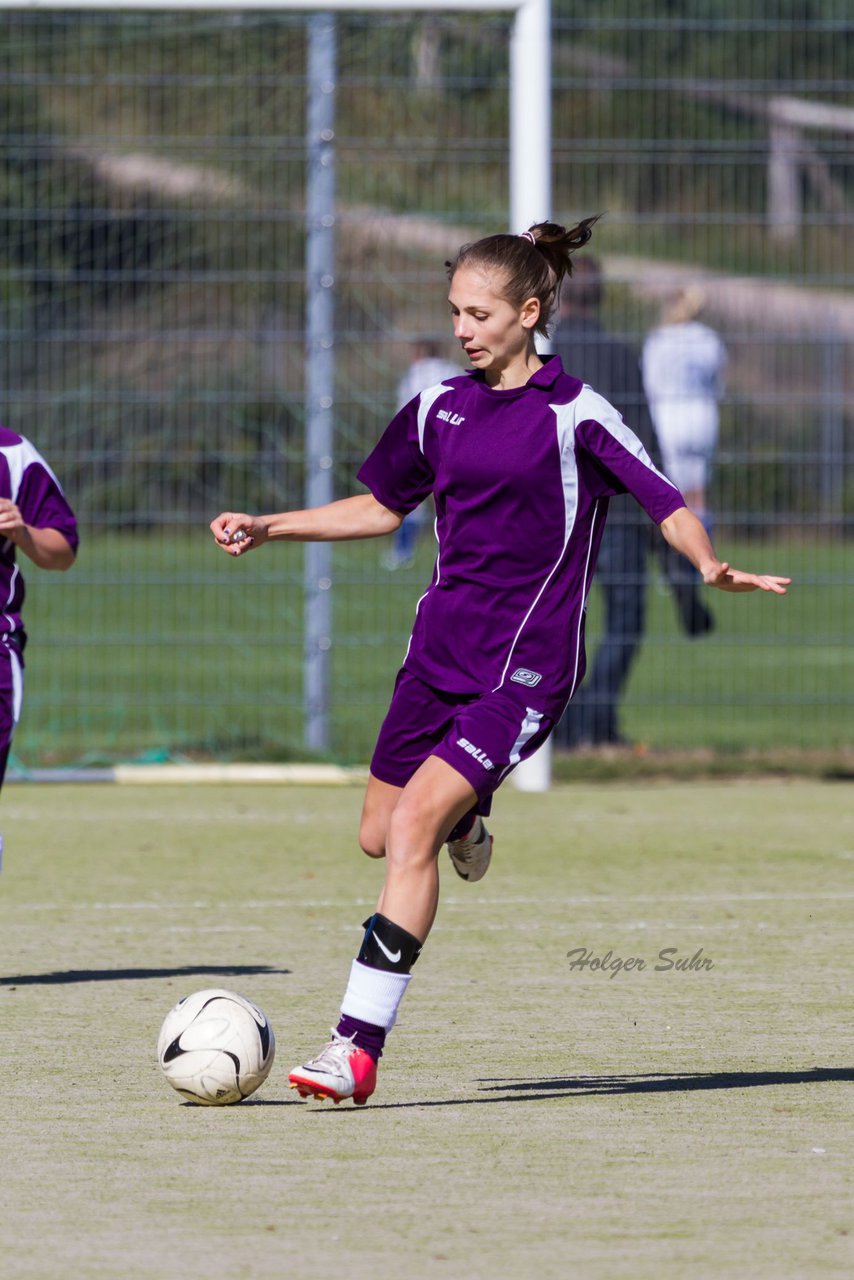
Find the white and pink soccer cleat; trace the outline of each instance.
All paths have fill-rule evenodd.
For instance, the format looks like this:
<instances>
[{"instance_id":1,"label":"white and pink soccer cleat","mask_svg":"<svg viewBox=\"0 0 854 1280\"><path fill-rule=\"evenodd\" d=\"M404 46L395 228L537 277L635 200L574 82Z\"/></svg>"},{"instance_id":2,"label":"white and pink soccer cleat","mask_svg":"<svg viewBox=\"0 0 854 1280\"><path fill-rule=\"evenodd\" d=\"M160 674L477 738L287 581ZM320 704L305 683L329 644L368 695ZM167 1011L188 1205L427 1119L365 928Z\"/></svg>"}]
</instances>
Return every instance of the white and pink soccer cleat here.
<instances>
[{"instance_id":1,"label":"white and pink soccer cleat","mask_svg":"<svg viewBox=\"0 0 854 1280\"><path fill-rule=\"evenodd\" d=\"M336 1104L350 1097L356 1105L363 1106L376 1087L376 1063L368 1053L354 1044L352 1038L343 1037L333 1028L331 1039L316 1058L293 1070L289 1076L290 1087L296 1089L302 1098L332 1099Z\"/></svg>"}]
</instances>

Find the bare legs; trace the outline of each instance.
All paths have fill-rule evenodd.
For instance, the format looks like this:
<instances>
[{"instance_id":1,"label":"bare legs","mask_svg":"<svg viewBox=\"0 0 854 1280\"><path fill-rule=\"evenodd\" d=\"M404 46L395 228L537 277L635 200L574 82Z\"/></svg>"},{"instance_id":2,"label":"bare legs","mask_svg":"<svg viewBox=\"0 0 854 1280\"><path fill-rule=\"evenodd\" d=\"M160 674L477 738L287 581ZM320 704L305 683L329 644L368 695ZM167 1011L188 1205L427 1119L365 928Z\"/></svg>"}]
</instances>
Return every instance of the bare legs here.
<instances>
[{"instance_id":1,"label":"bare legs","mask_svg":"<svg viewBox=\"0 0 854 1280\"><path fill-rule=\"evenodd\" d=\"M431 755L420 767L405 788L394 787L370 776L364 803L360 831L360 842L365 852L373 857L386 857L385 882L376 909L424 943L430 931L438 906L439 884L437 857L443 843L455 825L476 803L476 794L465 778L443 760Z\"/></svg>"}]
</instances>

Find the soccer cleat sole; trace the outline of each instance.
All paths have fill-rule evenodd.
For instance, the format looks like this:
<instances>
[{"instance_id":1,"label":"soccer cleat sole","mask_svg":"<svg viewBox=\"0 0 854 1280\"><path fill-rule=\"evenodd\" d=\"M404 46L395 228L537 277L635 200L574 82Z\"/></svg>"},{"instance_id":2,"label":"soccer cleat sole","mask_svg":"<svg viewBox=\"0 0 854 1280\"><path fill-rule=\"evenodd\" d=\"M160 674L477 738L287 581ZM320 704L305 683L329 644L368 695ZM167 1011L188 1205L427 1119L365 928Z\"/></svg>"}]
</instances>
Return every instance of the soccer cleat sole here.
<instances>
[{"instance_id":1,"label":"soccer cleat sole","mask_svg":"<svg viewBox=\"0 0 854 1280\"><path fill-rule=\"evenodd\" d=\"M335 1106L346 1100L350 1095L341 1095L331 1090L327 1092L320 1091L314 1086L310 1086L304 1082L290 1081L289 1088L297 1090L300 1097L304 1099L314 1099L319 1101L332 1100ZM359 1095L353 1094L352 1100L356 1106L365 1106L370 1095Z\"/></svg>"},{"instance_id":2,"label":"soccer cleat sole","mask_svg":"<svg viewBox=\"0 0 854 1280\"><path fill-rule=\"evenodd\" d=\"M489 843L489 856L484 870L477 876L473 878L467 873L462 871L457 865L451 857L451 862L458 877L469 883L476 883L484 878L491 864L492 854L494 843L494 837L488 833Z\"/></svg>"}]
</instances>

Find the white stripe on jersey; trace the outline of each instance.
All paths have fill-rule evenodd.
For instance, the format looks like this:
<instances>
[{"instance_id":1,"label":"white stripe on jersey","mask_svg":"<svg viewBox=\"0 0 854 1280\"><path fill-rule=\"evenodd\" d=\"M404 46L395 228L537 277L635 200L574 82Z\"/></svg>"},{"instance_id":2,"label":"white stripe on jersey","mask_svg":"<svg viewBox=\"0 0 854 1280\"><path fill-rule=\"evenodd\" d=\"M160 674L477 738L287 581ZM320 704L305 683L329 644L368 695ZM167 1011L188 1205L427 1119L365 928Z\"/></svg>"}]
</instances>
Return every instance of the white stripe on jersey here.
<instances>
[{"instance_id":1,"label":"white stripe on jersey","mask_svg":"<svg viewBox=\"0 0 854 1280\"><path fill-rule=\"evenodd\" d=\"M575 648L575 664L573 672L573 677L567 700L567 705L574 694L578 683L578 670L582 649L582 633L586 612L588 596L592 585L592 577L590 573L590 561L594 539L597 531L599 512L601 500L597 499L594 506L585 562L582 590L582 603L579 614Z\"/></svg>"},{"instance_id":2,"label":"white stripe on jersey","mask_svg":"<svg viewBox=\"0 0 854 1280\"><path fill-rule=\"evenodd\" d=\"M427 416L432 406L442 393L452 388L441 382L420 392L417 420L419 443L419 447L422 453L424 449L424 434ZM429 593L430 588L440 581L440 572L441 546L437 537L438 550L435 566L434 576L427 590L421 596L416 604L412 629L403 661L407 661L415 629L415 624L421 604ZM434 532L437 532L438 519L434 523Z\"/></svg>"},{"instance_id":3,"label":"white stripe on jersey","mask_svg":"<svg viewBox=\"0 0 854 1280\"><path fill-rule=\"evenodd\" d=\"M418 600L415 607L413 622L413 627L411 631L403 661L404 666L408 658L413 638L415 631L415 625L421 605L429 593L432 587L438 584L440 580L440 571L441 543L438 543L439 548L434 568L434 574L427 589Z\"/></svg>"},{"instance_id":4,"label":"white stripe on jersey","mask_svg":"<svg viewBox=\"0 0 854 1280\"><path fill-rule=\"evenodd\" d=\"M496 690L504 684L516 645L525 626L543 594L560 565L569 542L577 513L578 501L578 473L574 447L574 432L576 421L574 402L549 406L555 414L562 486L564 497L565 528L563 544L558 558L546 577L541 588L524 617L514 637Z\"/></svg>"},{"instance_id":5,"label":"white stripe on jersey","mask_svg":"<svg viewBox=\"0 0 854 1280\"><path fill-rule=\"evenodd\" d=\"M61 486L56 476L48 464L35 448L30 441L22 437L21 442L17 444L0 447L0 452L6 459L10 475L10 497L16 504L24 473L28 466L36 463L41 465L62 492Z\"/></svg>"},{"instance_id":6,"label":"white stripe on jersey","mask_svg":"<svg viewBox=\"0 0 854 1280\"><path fill-rule=\"evenodd\" d=\"M608 401L585 384L578 396L567 404L554 404L549 407L555 412L565 513L565 535L561 552L524 618L511 644L506 662L496 689L503 685L518 641L530 617L562 561L574 526L578 503L578 475L574 441L576 426L581 422L595 419L629 453L672 488L677 488L670 479L657 469L639 439L625 424L621 416ZM576 647L576 662L570 696L574 693L577 682L581 632L588 595L591 587L590 562L600 503L596 501L587 549L582 587L582 601Z\"/></svg>"},{"instance_id":7,"label":"white stripe on jersey","mask_svg":"<svg viewBox=\"0 0 854 1280\"><path fill-rule=\"evenodd\" d=\"M9 605L14 598L16 587L16 580L20 573L19 565L16 562L13 567L13 571L10 579L8 596L3 605L4 609ZM8 613L4 613L5 627L4 629L8 634L14 631L12 619ZM9 544L8 538L5 543Z\"/></svg>"},{"instance_id":8,"label":"white stripe on jersey","mask_svg":"<svg viewBox=\"0 0 854 1280\"><path fill-rule=\"evenodd\" d=\"M610 403L585 383L575 402L576 408L575 423L591 420L598 422L622 447L672 488L677 488L669 478L656 468L645 448L636 435L626 425L622 417Z\"/></svg>"},{"instance_id":9,"label":"white stripe on jersey","mask_svg":"<svg viewBox=\"0 0 854 1280\"><path fill-rule=\"evenodd\" d=\"M427 388L420 393L417 420L419 447L423 454L424 448L424 434L426 425L427 415L438 397L446 391L452 389L444 383L440 383Z\"/></svg>"}]
</instances>

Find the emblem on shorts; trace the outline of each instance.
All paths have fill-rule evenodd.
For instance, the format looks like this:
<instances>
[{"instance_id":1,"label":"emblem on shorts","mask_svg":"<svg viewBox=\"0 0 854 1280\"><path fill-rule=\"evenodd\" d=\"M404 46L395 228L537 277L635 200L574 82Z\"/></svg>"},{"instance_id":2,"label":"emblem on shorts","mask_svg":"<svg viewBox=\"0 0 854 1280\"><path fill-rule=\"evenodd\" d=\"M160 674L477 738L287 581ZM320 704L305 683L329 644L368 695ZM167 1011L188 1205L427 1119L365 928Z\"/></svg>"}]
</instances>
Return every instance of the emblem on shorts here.
<instances>
[{"instance_id":1,"label":"emblem on shorts","mask_svg":"<svg viewBox=\"0 0 854 1280\"><path fill-rule=\"evenodd\" d=\"M529 687L534 687L543 679L541 674L526 668L519 668L514 671L510 678L511 681Z\"/></svg>"},{"instance_id":2,"label":"emblem on shorts","mask_svg":"<svg viewBox=\"0 0 854 1280\"><path fill-rule=\"evenodd\" d=\"M478 748L464 737L457 739L457 745L469 754L488 771L492 771L495 767L494 762L487 756L485 752Z\"/></svg>"}]
</instances>

